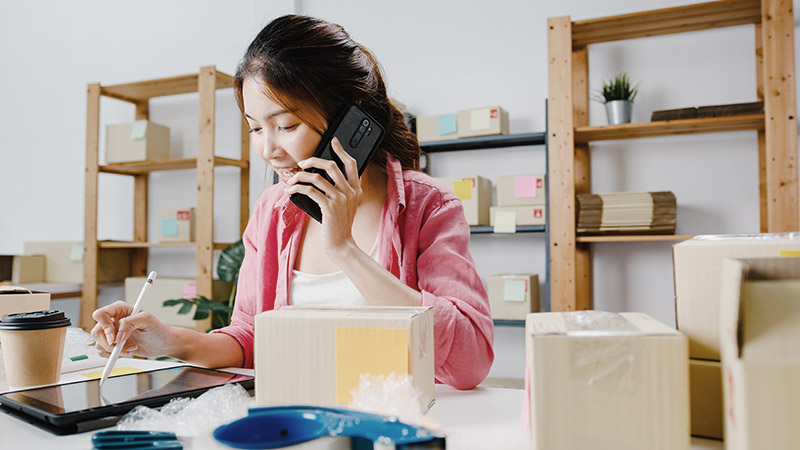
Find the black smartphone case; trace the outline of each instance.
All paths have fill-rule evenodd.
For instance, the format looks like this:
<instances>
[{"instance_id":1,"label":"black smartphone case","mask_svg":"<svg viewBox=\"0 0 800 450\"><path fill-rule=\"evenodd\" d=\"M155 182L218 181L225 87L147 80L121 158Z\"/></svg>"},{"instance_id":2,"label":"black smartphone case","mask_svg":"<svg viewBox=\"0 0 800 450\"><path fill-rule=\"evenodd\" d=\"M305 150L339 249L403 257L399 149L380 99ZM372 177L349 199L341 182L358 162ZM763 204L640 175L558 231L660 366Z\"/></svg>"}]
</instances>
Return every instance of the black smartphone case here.
<instances>
[{"instance_id":1,"label":"black smartphone case","mask_svg":"<svg viewBox=\"0 0 800 450\"><path fill-rule=\"evenodd\" d=\"M334 137L338 138L345 151L355 159L357 164L359 178L366 167L369 160L380 145L385 132L384 128L358 106L352 105L342 111L332 122L323 136L314 154L315 157L334 161L342 173L347 177L344 165L331 146L331 142ZM290 200L317 221L322 223L322 215L319 205L309 197L303 194L291 194ZM308 171L320 174L328 181L334 184L326 172L315 168L310 168Z\"/></svg>"}]
</instances>

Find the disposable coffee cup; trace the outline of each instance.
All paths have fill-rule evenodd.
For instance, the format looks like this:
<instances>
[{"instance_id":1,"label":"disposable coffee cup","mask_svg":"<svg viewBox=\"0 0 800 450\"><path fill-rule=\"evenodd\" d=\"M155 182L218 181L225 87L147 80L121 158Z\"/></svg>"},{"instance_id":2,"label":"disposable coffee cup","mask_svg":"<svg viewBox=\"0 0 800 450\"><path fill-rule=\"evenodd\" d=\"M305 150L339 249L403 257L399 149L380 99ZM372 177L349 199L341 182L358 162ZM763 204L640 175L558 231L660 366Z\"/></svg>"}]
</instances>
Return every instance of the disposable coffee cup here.
<instances>
[{"instance_id":1,"label":"disposable coffee cup","mask_svg":"<svg viewBox=\"0 0 800 450\"><path fill-rule=\"evenodd\" d=\"M23 387L57 383L60 377L67 328L71 323L63 312L54 310L41 310L41 311L17 313L4 315L0 321L0 339L7 382L10 387Z\"/></svg>"}]
</instances>

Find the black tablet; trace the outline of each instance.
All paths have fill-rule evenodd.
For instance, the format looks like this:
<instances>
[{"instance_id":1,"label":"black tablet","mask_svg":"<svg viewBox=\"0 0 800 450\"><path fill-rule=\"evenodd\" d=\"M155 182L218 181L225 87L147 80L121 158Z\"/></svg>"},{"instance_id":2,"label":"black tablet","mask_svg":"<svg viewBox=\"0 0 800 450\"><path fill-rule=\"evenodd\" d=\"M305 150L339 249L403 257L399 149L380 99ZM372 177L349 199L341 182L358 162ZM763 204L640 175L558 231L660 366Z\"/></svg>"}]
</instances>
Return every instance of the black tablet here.
<instances>
[{"instance_id":1,"label":"black tablet","mask_svg":"<svg viewBox=\"0 0 800 450\"><path fill-rule=\"evenodd\" d=\"M162 406L175 397L195 397L212 388L231 383L239 383L246 389L253 389L253 377L223 371L192 366L180 366L139 373L111 377L106 380L101 391L98 380L88 380L54 386L36 388L0 394L0 403L3 407L57 427L70 427L82 422L95 420L110 416L121 416L139 405L154 407Z\"/></svg>"}]
</instances>

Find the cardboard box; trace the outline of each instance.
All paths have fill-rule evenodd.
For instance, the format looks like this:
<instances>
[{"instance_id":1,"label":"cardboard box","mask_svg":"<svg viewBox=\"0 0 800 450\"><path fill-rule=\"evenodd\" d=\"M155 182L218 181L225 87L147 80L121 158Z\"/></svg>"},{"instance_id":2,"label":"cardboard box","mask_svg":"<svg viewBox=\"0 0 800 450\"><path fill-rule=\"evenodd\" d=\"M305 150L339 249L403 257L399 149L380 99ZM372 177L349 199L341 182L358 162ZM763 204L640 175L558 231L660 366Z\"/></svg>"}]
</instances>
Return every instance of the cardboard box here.
<instances>
[{"instance_id":1,"label":"cardboard box","mask_svg":"<svg viewBox=\"0 0 800 450\"><path fill-rule=\"evenodd\" d=\"M500 320L525 320L528 314L540 311L539 294L539 287L538 274L501 274L488 276L488 293L492 318Z\"/></svg>"},{"instance_id":2,"label":"cardboard box","mask_svg":"<svg viewBox=\"0 0 800 450\"><path fill-rule=\"evenodd\" d=\"M690 387L691 429L691 435L707 438L723 439L723 401L721 363L717 361L712 361L689 359Z\"/></svg>"},{"instance_id":3,"label":"cardboard box","mask_svg":"<svg viewBox=\"0 0 800 450\"><path fill-rule=\"evenodd\" d=\"M45 268L44 281L48 283L71 284L83 284L83 266L84 246L83 242L69 241L60 241L56 242L25 242L23 251L27 254L45 255ZM121 282L131 274L131 261L132 251L128 249L100 249L98 255L98 266L97 275L99 283Z\"/></svg>"},{"instance_id":4,"label":"cardboard box","mask_svg":"<svg viewBox=\"0 0 800 450\"><path fill-rule=\"evenodd\" d=\"M545 205L547 196L545 185L544 175L540 174L532 174L530 175L508 176L502 176L497 178L497 202L498 206L514 206L537 205Z\"/></svg>"},{"instance_id":5,"label":"cardboard box","mask_svg":"<svg viewBox=\"0 0 800 450\"><path fill-rule=\"evenodd\" d=\"M699 236L673 246L674 273L676 306L676 321L678 329L690 339L690 358L720 361L719 342L719 306L721 263L724 258L744 258L775 257L800 251L800 234L780 234Z\"/></svg>"},{"instance_id":6,"label":"cardboard box","mask_svg":"<svg viewBox=\"0 0 800 450\"><path fill-rule=\"evenodd\" d=\"M725 440L727 449L764 449L777 450L798 448L797 427L800 422L800 383L800 267L800 258L727 259L723 262L721 304L721 338L725 415Z\"/></svg>"},{"instance_id":7,"label":"cardboard box","mask_svg":"<svg viewBox=\"0 0 800 450\"><path fill-rule=\"evenodd\" d=\"M530 411L532 448L537 450L614 449L622 450L661 449L667 450L690 449L688 355L686 338L677 331L641 313L612 314L599 311L581 311L568 313L541 313L528 315L526 322L526 345L530 375Z\"/></svg>"},{"instance_id":8,"label":"cardboard box","mask_svg":"<svg viewBox=\"0 0 800 450\"><path fill-rule=\"evenodd\" d=\"M3 315L17 313L44 310L50 309L50 293L30 290L14 286L0 286L0 319Z\"/></svg>"},{"instance_id":9,"label":"cardboard box","mask_svg":"<svg viewBox=\"0 0 800 450\"><path fill-rule=\"evenodd\" d=\"M496 105L486 107L458 110L457 117L458 124L457 129L459 138L478 136L509 134L509 117L507 112L501 107Z\"/></svg>"},{"instance_id":10,"label":"cardboard box","mask_svg":"<svg viewBox=\"0 0 800 450\"><path fill-rule=\"evenodd\" d=\"M108 125L106 131L106 160L107 164L129 162L163 160L170 159L170 128L144 120L139 120L134 122Z\"/></svg>"},{"instance_id":11,"label":"cardboard box","mask_svg":"<svg viewBox=\"0 0 800 450\"><path fill-rule=\"evenodd\" d=\"M29 283L40 283L44 282L45 257L41 255L0 255L0 281L10 281L12 285L17 285Z\"/></svg>"},{"instance_id":12,"label":"cardboard box","mask_svg":"<svg viewBox=\"0 0 800 450\"><path fill-rule=\"evenodd\" d=\"M512 212L515 219L515 225L546 225L546 205L539 205L537 206L516 206L510 207L494 206L490 207L490 225L495 227L496 221L497 212Z\"/></svg>"},{"instance_id":13,"label":"cardboard box","mask_svg":"<svg viewBox=\"0 0 800 450\"><path fill-rule=\"evenodd\" d=\"M447 177L438 177L436 178L447 186L462 200L463 208L467 222L471 226L487 226L490 222L490 210L492 198L492 185L490 180L479 176L463 177L465 178Z\"/></svg>"},{"instance_id":14,"label":"cardboard box","mask_svg":"<svg viewBox=\"0 0 800 450\"><path fill-rule=\"evenodd\" d=\"M416 118L416 131L419 143L454 139L458 139L458 123L456 114L445 114L443 115L438 115L420 116Z\"/></svg>"},{"instance_id":15,"label":"cardboard box","mask_svg":"<svg viewBox=\"0 0 800 450\"><path fill-rule=\"evenodd\" d=\"M164 307L163 302L170 299L193 298L197 296L195 278L175 278L159 277L152 285L144 302L143 309L152 314L165 324L194 329L198 331L204 332L211 327L211 318L197 321L193 320L195 308L187 314L178 314L179 306L169 307ZM125 279L124 293L125 301L134 305L147 277L130 277ZM227 302L232 286L232 282L223 282L219 280L213 280L212 287L213 292L212 296L213 300Z\"/></svg>"},{"instance_id":16,"label":"cardboard box","mask_svg":"<svg viewBox=\"0 0 800 450\"><path fill-rule=\"evenodd\" d=\"M159 226L159 242L193 242L195 238L195 208L176 209L164 208L159 208L158 212Z\"/></svg>"},{"instance_id":17,"label":"cardboard box","mask_svg":"<svg viewBox=\"0 0 800 450\"><path fill-rule=\"evenodd\" d=\"M433 309L429 307L388 307L322 308L289 306L259 314L255 318L255 341L256 405L261 406L293 405L344 406L351 401L351 391L358 386L360 373L380 374L407 373L413 377L413 383L422 393L422 408L431 407L434 397Z\"/></svg>"}]
</instances>

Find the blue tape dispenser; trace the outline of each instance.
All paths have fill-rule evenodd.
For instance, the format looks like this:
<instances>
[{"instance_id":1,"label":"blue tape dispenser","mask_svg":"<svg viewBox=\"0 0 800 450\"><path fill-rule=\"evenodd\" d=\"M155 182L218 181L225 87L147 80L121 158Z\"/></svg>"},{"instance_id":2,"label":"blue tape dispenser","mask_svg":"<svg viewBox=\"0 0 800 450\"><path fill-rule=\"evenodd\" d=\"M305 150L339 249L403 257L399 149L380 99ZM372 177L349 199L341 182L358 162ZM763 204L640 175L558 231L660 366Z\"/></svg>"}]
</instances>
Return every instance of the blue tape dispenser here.
<instances>
[{"instance_id":1,"label":"blue tape dispenser","mask_svg":"<svg viewBox=\"0 0 800 450\"><path fill-rule=\"evenodd\" d=\"M445 438L425 428L415 426L401 422L396 419L378 415L343 409L306 406L286 406L284 407L266 407L250 409L248 416L217 428L212 435L216 440L230 447L244 449L266 449L283 448L327 436L337 436L364 439L381 444L394 444L395 449L445 449Z\"/></svg>"}]
</instances>

